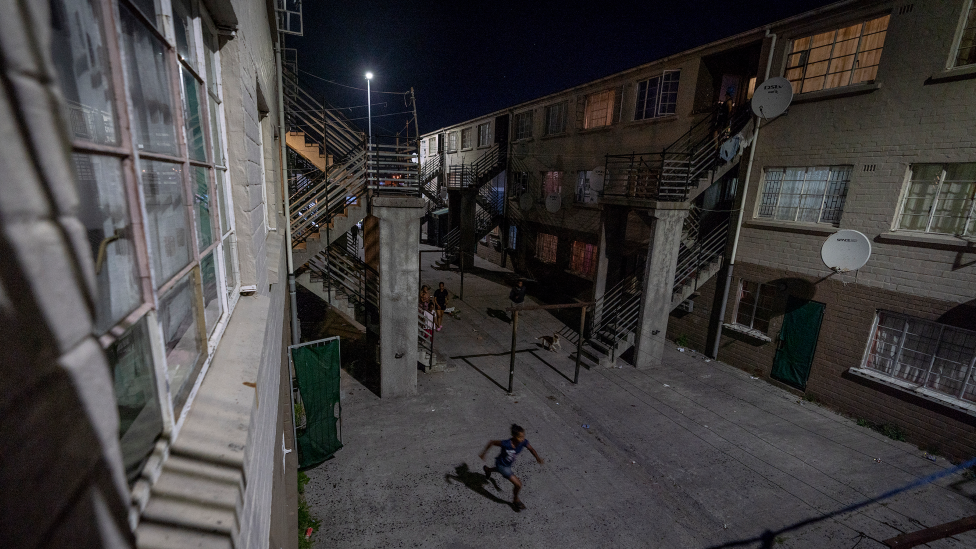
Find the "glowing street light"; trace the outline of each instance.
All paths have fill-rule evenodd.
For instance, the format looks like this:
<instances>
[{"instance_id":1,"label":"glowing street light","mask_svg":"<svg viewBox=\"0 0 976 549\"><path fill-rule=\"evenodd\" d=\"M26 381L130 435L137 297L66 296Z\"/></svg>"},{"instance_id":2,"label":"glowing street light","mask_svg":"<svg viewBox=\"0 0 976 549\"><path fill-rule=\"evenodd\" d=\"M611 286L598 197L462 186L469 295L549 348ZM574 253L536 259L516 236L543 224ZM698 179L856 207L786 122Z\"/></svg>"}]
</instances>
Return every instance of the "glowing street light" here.
<instances>
[{"instance_id":1,"label":"glowing street light","mask_svg":"<svg viewBox=\"0 0 976 549\"><path fill-rule=\"evenodd\" d=\"M369 172L370 170L369 161L373 155L372 146L371 116L371 103L370 82L373 76L373 72L366 72L365 77L367 81L367 96L368 118L368 136L367 159L367 166Z\"/></svg>"}]
</instances>

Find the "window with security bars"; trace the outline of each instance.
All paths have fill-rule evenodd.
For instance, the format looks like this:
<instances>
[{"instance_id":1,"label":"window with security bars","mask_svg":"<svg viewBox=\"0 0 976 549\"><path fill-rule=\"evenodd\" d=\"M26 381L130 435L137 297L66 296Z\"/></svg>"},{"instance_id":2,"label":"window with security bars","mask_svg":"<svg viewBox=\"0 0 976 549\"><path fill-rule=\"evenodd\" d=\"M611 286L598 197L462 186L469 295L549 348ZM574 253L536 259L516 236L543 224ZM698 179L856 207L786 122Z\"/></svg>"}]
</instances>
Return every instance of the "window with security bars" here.
<instances>
[{"instance_id":1,"label":"window with security bars","mask_svg":"<svg viewBox=\"0 0 976 549\"><path fill-rule=\"evenodd\" d=\"M568 108L568 103L566 101L550 105L545 108L545 122L544 135L552 135L562 133L566 131L566 124Z\"/></svg>"},{"instance_id":2,"label":"window with security bars","mask_svg":"<svg viewBox=\"0 0 976 549\"><path fill-rule=\"evenodd\" d=\"M447 147L448 152L456 152L458 147L458 131L448 133L448 149Z\"/></svg>"},{"instance_id":3,"label":"window with security bars","mask_svg":"<svg viewBox=\"0 0 976 549\"><path fill-rule=\"evenodd\" d=\"M898 223L898 229L964 236L976 236L976 162L964 164L921 164L911 166L908 186L903 201Z\"/></svg>"},{"instance_id":4,"label":"window with security bars","mask_svg":"<svg viewBox=\"0 0 976 549\"><path fill-rule=\"evenodd\" d=\"M785 221L838 224L842 213L852 170L852 166L834 166L828 167L768 168L764 172L764 182L757 217Z\"/></svg>"},{"instance_id":5,"label":"window with security bars","mask_svg":"<svg viewBox=\"0 0 976 549\"><path fill-rule=\"evenodd\" d=\"M872 82L876 78L890 16L885 16L799 39L792 42L787 62L786 77L792 84L794 93L804 93L862 83Z\"/></svg>"},{"instance_id":6,"label":"window with security bars","mask_svg":"<svg viewBox=\"0 0 976 549\"><path fill-rule=\"evenodd\" d=\"M478 147L483 147L491 145L492 138L491 131L491 126L490 122L486 122L478 125Z\"/></svg>"},{"instance_id":7,"label":"window with security bars","mask_svg":"<svg viewBox=\"0 0 976 549\"><path fill-rule=\"evenodd\" d=\"M549 171L544 173L542 187L542 198L544 199L551 194L561 194L563 176L563 172L559 171Z\"/></svg>"},{"instance_id":8,"label":"window with security bars","mask_svg":"<svg viewBox=\"0 0 976 549\"><path fill-rule=\"evenodd\" d=\"M462 150L469 149L473 147L472 136L473 128L466 128L461 130L461 146Z\"/></svg>"},{"instance_id":9,"label":"window with security bars","mask_svg":"<svg viewBox=\"0 0 976 549\"><path fill-rule=\"evenodd\" d=\"M638 83L637 100L635 111L635 120L647 119L676 114L677 93L680 71L665 71L663 74Z\"/></svg>"},{"instance_id":10,"label":"window with security bars","mask_svg":"<svg viewBox=\"0 0 976 549\"><path fill-rule=\"evenodd\" d=\"M583 125L583 129L589 129L607 126L613 124L615 105L615 90L607 90L586 96Z\"/></svg>"},{"instance_id":11,"label":"window with security bars","mask_svg":"<svg viewBox=\"0 0 976 549\"><path fill-rule=\"evenodd\" d=\"M953 66L957 67L967 65L976 64L976 2L971 2L963 27L959 42L955 53Z\"/></svg>"},{"instance_id":12,"label":"window with security bars","mask_svg":"<svg viewBox=\"0 0 976 549\"><path fill-rule=\"evenodd\" d=\"M509 226L508 245L508 249L514 250L518 249L517 248L518 239L517 241L518 231L517 226L513 224Z\"/></svg>"},{"instance_id":13,"label":"window with security bars","mask_svg":"<svg viewBox=\"0 0 976 549\"><path fill-rule=\"evenodd\" d=\"M596 264L596 254L597 246L578 241L573 241L572 254L570 266L570 271L585 278L592 278L595 272Z\"/></svg>"},{"instance_id":14,"label":"window with security bars","mask_svg":"<svg viewBox=\"0 0 976 549\"><path fill-rule=\"evenodd\" d=\"M522 113L517 113L514 117L514 140L532 138L533 111L527 111Z\"/></svg>"},{"instance_id":15,"label":"window with security bars","mask_svg":"<svg viewBox=\"0 0 976 549\"><path fill-rule=\"evenodd\" d=\"M878 311L875 327L869 341L869 348L863 367L906 382L935 391L950 397L976 403L976 380L973 372L976 361L976 332L886 311Z\"/></svg>"},{"instance_id":16,"label":"window with security bars","mask_svg":"<svg viewBox=\"0 0 976 549\"><path fill-rule=\"evenodd\" d=\"M556 261L556 257L558 240L557 236L545 233L538 233L536 247L536 257L544 263L554 264Z\"/></svg>"},{"instance_id":17,"label":"window with security bars","mask_svg":"<svg viewBox=\"0 0 976 549\"><path fill-rule=\"evenodd\" d=\"M775 287L741 279L734 316L735 324L764 333L768 333L769 325L772 314L775 297Z\"/></svg>"}]
</instances>

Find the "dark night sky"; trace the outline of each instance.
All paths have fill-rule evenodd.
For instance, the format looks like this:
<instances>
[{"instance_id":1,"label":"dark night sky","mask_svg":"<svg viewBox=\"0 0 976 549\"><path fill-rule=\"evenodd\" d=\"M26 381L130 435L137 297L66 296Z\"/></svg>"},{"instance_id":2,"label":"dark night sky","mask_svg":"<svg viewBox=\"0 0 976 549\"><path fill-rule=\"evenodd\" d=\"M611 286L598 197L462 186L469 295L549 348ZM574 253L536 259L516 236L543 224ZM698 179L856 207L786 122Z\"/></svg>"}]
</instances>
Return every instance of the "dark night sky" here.
<instances>
[{"instance_id":1,"label":"dark night sky","mask_svg":"<svg viewBox=\"0 0 976 549\"><path fill-rule=\"evenodd\" d=\"M427 132L509 106L606 76L678 52L832 3L828 0L738 0L722 2L705 2L684 0L631 2L542 2L499 0L492 2L356 1L332 2L304 0L304 37L288 37L286 47L298 49L299 69L323 78L356 87L365 87L364 72L373 71L373 131L402 129L406 115L381 116L407 111L402 96L376 94L375 90L398 91L415 90L421 131ZM365 105L365 92L328 84L301 73L302 85L339 108ZM350 118L365 117L365 107L350 111Z\"/></svg>"}]
</instances>

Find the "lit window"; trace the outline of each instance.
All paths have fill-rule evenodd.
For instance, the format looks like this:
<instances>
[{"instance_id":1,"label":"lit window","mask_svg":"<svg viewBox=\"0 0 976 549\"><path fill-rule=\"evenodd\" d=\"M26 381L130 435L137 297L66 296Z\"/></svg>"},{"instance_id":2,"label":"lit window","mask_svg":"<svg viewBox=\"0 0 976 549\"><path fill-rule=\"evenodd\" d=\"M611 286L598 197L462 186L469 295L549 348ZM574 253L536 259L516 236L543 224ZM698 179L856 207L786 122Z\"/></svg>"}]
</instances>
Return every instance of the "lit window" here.
<instances>
[{"instance_id":1,"label":"lit window","mask_svg":"<svg viewBox=\"0 0 976 549\"><path fill-rule=\"evenodd\" d=\"M757 217L786 221L838 224L843 209L851 174L851 166L837 166L833 167L785 168L765 169L764 185Z\"/></svg>"},{"instance_id":2,"label":"lit window","mask_svg":"<svg viewBox=\"0 0 976 549\"><path fill-rule=\"evenodd\" d=\"M566 123L568 102L563 102L545 107L545 127L544 131L545 135L551 135L566 132Z\"/></svg>"},{"instance_id":3,"label":"lit window","mask_svg":"<svg viewBox=\"0 0 976 549\"><path fill-rule=\"evenodd\" d=\"M586 97L583 125L583 129L589 129L602 127L610 125L614 122L616 108L616 94L615 90L609 90L592 94Z\"/></svg>"},{"instance_id":4,"label":"lit window","mask_svg":"<svg viewBox=\"0 0 976 549\"><path fill-rule=\"evenodd\" d=\"M556 262L556 255L558 240L558 238L554 235L543 233L538 233L536 248L536 257L543 262L552 264Z\"/></svg>"},{"instance_id":5,"label":"lit window","mask_svg":"<svg viewBox=\"0 0 976 549\"><path fill-rule=\"evenodd\" d=\"M910 169L908 188L905 193L898 225L898 229L957 235L976 236L976 214L974 196L976 192L976 163L961 164L927 164L913 165Z\"/></svg>"},{"instance_id":6,"label":"lit window","mask_svg":"<svg viewBox=\"0 0 976 549\"><path fill-rule=\"evenodd\" d=\"M637 100L635 115L635 120L647 119L675 114L676 110L677 94L680 71L665 71L663 74L638 83Z\"/></svg>"},{"instance_id":7,"label":"lit window","mask_svg":"<svg viewBox=\"0 0 976 549\"><path fill-rule=\"evenodd\" d=\"M514 140L532 138L533 111L528 111L516 114L514 117Z\"/></svg>"},{"instance_id":8,"label":"lit window","mask_svg":"<svg viewBox=\"0 0 976 549\"><path fill-rule=\"evenodd\" d=\"M542 189L543 192L542 197L544 199L551 194L561 194L563 174L561 171L550 171L544 173Z\"/></svg>"},{"instance_id":9,"label":"lit window","mask_svg":"<svg viewBox=\"0 0 976 549\"><path fill-rule=\"evenodd\" d=\"M863 367L920 387L924 387L953 398L976 403L976 380L971 374L976 356L976 332L957 328L900 314L878 311L876 325L869 341L869 348Z\"/></svg>"},{"instance_id":10,"label":"lit window","mask_svg":"<svg viewBox=\"0 0 976 549\"><path fill-rule=\"evenodd\" d=\"M458 131L448 133L448 152L456 152L458 147Z\"/></svg>"},{"instance_id":11,"label":"lit window","mask_svg":"<svg viewBox=\"0 0 976 549\"><path fill-rule=\"evenodd\" d=\"M886 15L879 18L795 40L792 42L785 75L793 86L794 93L803 93L874 81L876 76L890 16Z\"/></svg>"},{"instance_id":12,"label":"lit window","mask_svg":"<svg viewBox=\"0 0 976 549\"><path fill-rule=\"evenodd\" d=\"M466 128L461 130L461 149L469 149L473 147L472 140L472 128Z\"/></svg>"},{"instance_id":13,"label":"lit window","mask_svg":"<svg viewBox=\"0 0 976 549\"><path fill-rule=\"evenodd\" d=\"M585 278L592 278L595 272L596 264L596 254L597 246L577 241L573 242L570 271Z\"/></svg>"},{"instance_id":14,"label":"lit window","mask_svg":"<svg viewBox=\"0 0 976 549\"><path fill-rule=\"evenodd\" d=\"M764 333L768 332L775 296L775 287L741 279L734 318L737 325Z\"/></svg>"},{"instance_id":15,"label":"lit window","mask_svg":"<svg viewBox=\"0 0 976 549\"><path fill-rule=\"evenodd\" d=\"M589 176L591 172L583 170L578 172L576 195L576 202L581 203L596 203L598 200L598 193L590 187L590 180Z\"/></svg>"},{"instance_id":16,"label":"lit window","mask_svg":"<svg viewBox=\"0 0 976 549\"><path fill-rule=\"evenodd\" d=\"M492 138L491 131L491 126L490 122L486 122L478 125L478 147L482 147L491 145Z\"/></svg>"},{"instance_id":17,"label":"lit window","mask_svg":"<svg viewBox=\"0 0 976 549\"><path fill-rule=\"evenodd\" d=\"M953 66L960 66L976 64L976 2L973 2L968 12L956 52Z\"/></svg>"},{"instance_id":18,"label":"lit window","mask_svg":"<svg viewBox=\"0 0 976 549\"><path fill-rule=\"evenodd\" d=\"M514 250L517 249L517 237L518 233L517 226L513 224L509 226L509 232L508 249Z\"/></svg>"}]
</instances>

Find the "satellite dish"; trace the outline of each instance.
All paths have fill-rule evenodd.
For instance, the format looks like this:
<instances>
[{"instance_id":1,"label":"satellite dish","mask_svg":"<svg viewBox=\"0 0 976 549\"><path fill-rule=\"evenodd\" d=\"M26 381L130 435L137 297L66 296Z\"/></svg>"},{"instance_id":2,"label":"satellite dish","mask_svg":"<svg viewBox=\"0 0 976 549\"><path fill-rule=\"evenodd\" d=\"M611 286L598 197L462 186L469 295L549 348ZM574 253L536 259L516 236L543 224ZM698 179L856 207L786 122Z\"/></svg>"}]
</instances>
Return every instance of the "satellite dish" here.
<instances>
[{"instance_id":1,"label":"satellite dish","mask_svg":"<svg viewBox=\"0 0 976 549\"><path fill-rule=\"evenodd\" d=\"M824 263L827 267L837 272L846 272L859 269L864 266L870 257L872 248L869 240L863 233L853 230L840 230L827 238L822 247L821 256Z\"/></svg>"},{"instance_id":2,"label":"satellite dish","mask_svg":"<svg viewBox=\"0 0 976 549\"><path fill-rule=\"evenodd\" d=\"M447 188L445 187L446 188L442 188L439 195L442 201L447 201L449 197Z\"/></svg>"},{"instance_id":3,"label":"satellite dish","mask_svg":"<svg viewBox=\"0 0 976 549\"><path fill-rule=\"evenodd\" d=\"M590 171L589 184L590 189L600 192L604 189L606 171L604 166L599 166Z\"/></svg>"},{"instance_id":4,"label":"satellite dish","mask_svg":"<svg viewBox=\"0 0 976 549\"><path fill-rule=\"evenodd\" d=\"M762 83L755 91L751 101L752 109L755 114L765 119L775 118L787 110L790 104L793 96L793 91L792 86L789 80L783 77L773 77Z\"/></svg>"},{"instance_id":5,"label":"satellite dish","mask_svg":"<svg viewBox=\"0 0 976 549\"><path fill-rule=\"evenodd\" d=\"M561 198L560 194L555 192L549 194L546 198L546 208L550 213L554 213L558 212L561 206Z\"/></svg>"},{"instance_id":6,"label":"satellite dish","mask_svg":"<svg viewBox=\"0 0 976 549\"><path fill-rule=\"evenodd\" d=\"M520 197L518 201L519 209L523 211L530 211L534 203L533 197L528 194L530 193L524 192Z\"/></svg>"}]
</instances>

